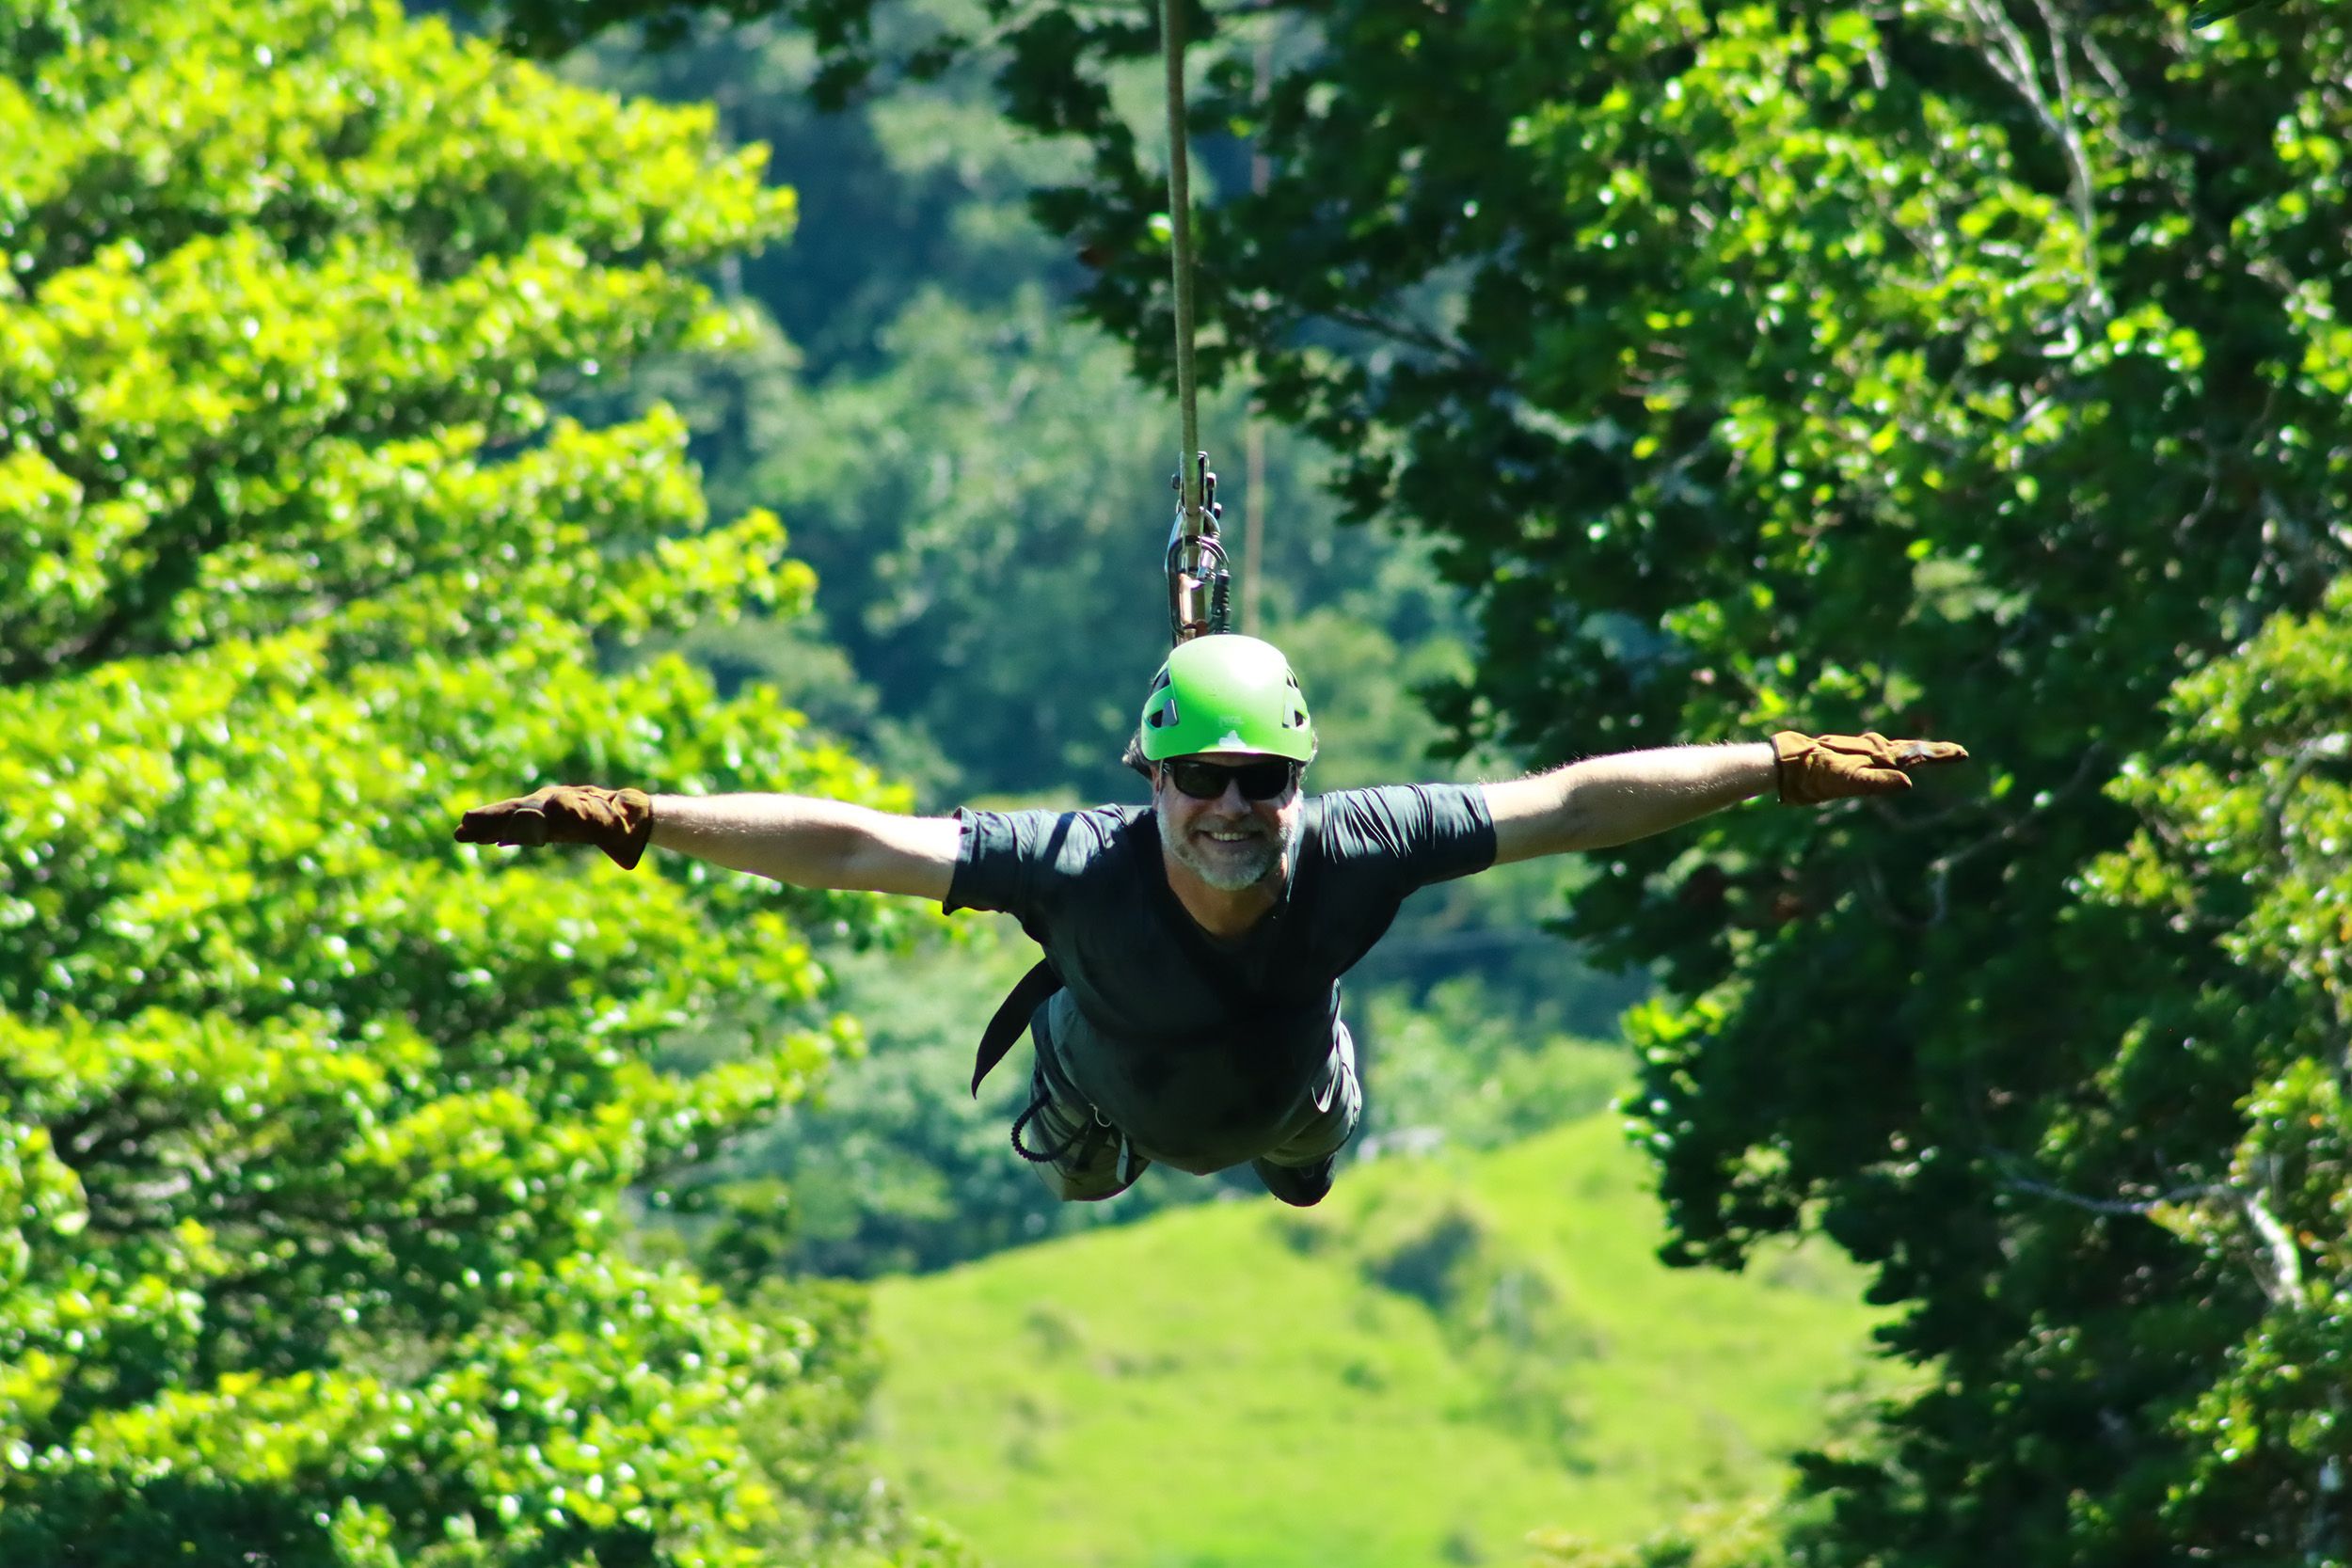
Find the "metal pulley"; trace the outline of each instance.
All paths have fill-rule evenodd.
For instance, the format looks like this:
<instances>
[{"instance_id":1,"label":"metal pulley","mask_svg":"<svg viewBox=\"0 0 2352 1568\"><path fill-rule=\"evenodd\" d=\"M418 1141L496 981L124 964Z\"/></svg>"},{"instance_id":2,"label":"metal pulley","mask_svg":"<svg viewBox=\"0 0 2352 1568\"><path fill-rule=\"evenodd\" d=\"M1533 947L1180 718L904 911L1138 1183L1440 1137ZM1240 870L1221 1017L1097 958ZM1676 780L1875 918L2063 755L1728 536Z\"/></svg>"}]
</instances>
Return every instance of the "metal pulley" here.
<instances>
[{"instance_id":1,"label":"metal pulley","mask_svg":"<svg viewBox=\"0 0 2352 1568\"><path fill-rule=\"evenodd\" d=\"M1209 469L1206 452L1195 452L1197 514L1188 505L1187 488L1181 469L1170 483L1179 499L1165 557L1172 644L1181 644L1200 635L1226 633L1230 628L1232 575L1218 531L1223 509L1216 500L1216 475Z\"/></svg>"}]
</instances>

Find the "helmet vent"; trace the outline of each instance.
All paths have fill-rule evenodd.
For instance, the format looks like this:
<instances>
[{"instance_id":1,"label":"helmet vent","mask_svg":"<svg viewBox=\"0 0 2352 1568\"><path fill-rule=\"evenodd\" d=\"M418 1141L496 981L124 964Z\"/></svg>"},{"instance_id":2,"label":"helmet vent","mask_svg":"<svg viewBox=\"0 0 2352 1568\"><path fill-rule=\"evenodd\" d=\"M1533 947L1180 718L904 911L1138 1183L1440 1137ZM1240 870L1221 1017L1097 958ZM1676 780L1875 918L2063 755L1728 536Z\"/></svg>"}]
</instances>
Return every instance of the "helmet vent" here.
<instances>
[{"instance_id":1,"label":"helmet vent","mask_svg":"<svg viewBox=\"0 0 2352 1568\"><path fill-rule=\"evenodd\" d=\"M1175 693L1170 689L1172 679L1165 664L1156 674L1146 699L1147 710L1144 722L1150 728L1165 728L1176 723L1178 705ZM1164 702L1155 702L1163 692L1168 693Z\"/></svg>"}]
</instances>

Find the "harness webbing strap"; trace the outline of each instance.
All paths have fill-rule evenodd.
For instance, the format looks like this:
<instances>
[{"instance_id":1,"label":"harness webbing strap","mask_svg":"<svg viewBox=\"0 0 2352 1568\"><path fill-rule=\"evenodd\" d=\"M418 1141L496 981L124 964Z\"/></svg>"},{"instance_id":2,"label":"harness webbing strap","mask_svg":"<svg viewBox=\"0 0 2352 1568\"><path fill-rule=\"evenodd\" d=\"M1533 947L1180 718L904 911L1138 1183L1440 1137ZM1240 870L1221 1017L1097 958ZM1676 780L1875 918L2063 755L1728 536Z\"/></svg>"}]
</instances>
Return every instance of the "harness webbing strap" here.
<instances>
[{"instance_id":1,"label":"harness webbing strap","mask_svg":"<svg viewBox=\"0 0 2352 1568\"><path fill-rule=\"evenodd\" d=\"M1026 972L1001 1002L986 1026L977 1048L971 1087L975 1099L984 1077L1000 1062L1027 1028L1035 1009L1064 984L1049 959L1041 959Z\"/></svg>"},{"instance_id":2,"label":"harness webbing strap","mask_svg":"<svg viewBox=\"0 0 2352 1568\"><path fill-rule=\"evenodd\" d=\"M1047 1148L1032 1150L1024 1140L1024 1130L1040 1117L1051 1103L1050 1093L1041 1085L1035 1090L1029 1104L1016 1118L1010 1130L1010 1147L1019 1157L1032 1164L1050 1164L1059 1161L1078 1148L1100 1124L1091 1120L1082 1120L1058 1142Z\"/></svg>"}]
</instances>

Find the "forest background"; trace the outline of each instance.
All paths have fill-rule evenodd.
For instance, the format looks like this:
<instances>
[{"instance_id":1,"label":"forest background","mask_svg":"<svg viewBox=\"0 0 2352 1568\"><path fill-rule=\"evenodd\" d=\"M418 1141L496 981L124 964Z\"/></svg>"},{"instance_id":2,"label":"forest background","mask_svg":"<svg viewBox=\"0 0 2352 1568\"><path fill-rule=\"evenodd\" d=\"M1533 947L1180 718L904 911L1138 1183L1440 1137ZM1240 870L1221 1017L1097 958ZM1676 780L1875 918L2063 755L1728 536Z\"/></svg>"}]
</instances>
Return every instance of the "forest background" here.
<instances>
[{"instance_id":1,"label":"forest background","mask_svg":"<svg viewBox=\"0 0 2352 1568\"><path fill-rule=\"evenodd\" d=\"M794 8L662 55L608 37L566 74L718 107L728 132L778 149L774 171L715 150L708 118L611 106L365 8L9 4L6 701L4 857L8 1232L0 1544L8 1560L150 1561L158 1542L310 1560L484 1561L957 1550L862 1487L850 1448L865 1378L852 1300L801 1273L932 1266L1089 1219L1047 1211L954 1089L970 1020L1020 958L980 938L919 991L892 978L933 935L858 899L760 897L716 879L492 863L441 842L450 800L507 793L516 763L675 787L803 787L901 804L1112 795L1132 678L1154 661L1168 408L1123 376L1166 372L1148 15L1085 8ZM1232 430L1254 396L1267 442L1263 624L1311 673L1332 784L1426 771L1429 742L1473 769L1788 724L1951 734L1979 752L1977 782L1949 799L1726 818L1581 869L1570 933L1664 996L1631 1012L1637 1134L1659 1166L1675 1261L1736 1267L1773 1235L1823 1233L1869 1271L1889 1352L1923 1374L1803 1476L1803 1506L1708 1550L1812 1561L2338 1562L2345 1560L2347 746L2345 33L2335 8L2268 7L2201 35L2163 9L1364 4L1198 22L1207 345ZM1364 989L1378 1142L1419 1128L1497 1144L1610 1095L1613 1069L1558 1037L1600 1032L1627 999L1524 936L1557 887L1480 880L1420 915ZM636 8L621 0L501 12L521 47L558 50ZM694 1209L667 1250L621 1216L636 1202ZM857 1015L895 1048L851 1074ZM824 1114L777 1111L821 1081Z\"/></svg>"}]
</instances>

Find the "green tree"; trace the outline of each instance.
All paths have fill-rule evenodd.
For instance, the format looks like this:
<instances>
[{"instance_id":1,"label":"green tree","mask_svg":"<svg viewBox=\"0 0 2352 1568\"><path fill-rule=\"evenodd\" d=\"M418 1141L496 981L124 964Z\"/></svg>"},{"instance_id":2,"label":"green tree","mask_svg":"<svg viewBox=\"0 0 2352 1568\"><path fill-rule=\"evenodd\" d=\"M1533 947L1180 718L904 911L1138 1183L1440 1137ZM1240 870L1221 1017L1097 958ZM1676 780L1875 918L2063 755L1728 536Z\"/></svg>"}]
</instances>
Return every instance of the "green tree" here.
<instances>
[{"instance_id":1,"label":"green tree","mask_svg":"<svg viewBox=\"0 0 2352 1568\"><path fill-rule=\"evenodd\" d=\"M1041 283L1066 293L1082 271L1065 245L1028 217L1030 192L1072 179L1080 167L1080 150L1030 135L999 113L982 61L965 61L912 93L868 99L843 112L828 112L810 98L823 60L806 32L773 18L731 26L702 25L660 48L626 35L564 61L564 72L633 96L712 104L729 139L788 150L802 220L791 247L729 266L728 285L765 306L794 350L801 377L813 384L875 375L897 358L882 335L921 295L943 295L968 307L998 307L1024 284ZM908 48L958 13L976 14L968 0L928 0L881 21ZM713 465L714 495L728 477L723 465ZM745 418L758 411L752 400L736 404Z\"/></svg>"},{"instance_id":2,"label":"green tree","mask_svg":"<svg viewBox=\"0 0 2352 1568\"><path fill-rule=\"evenodd\" d=\"M2147 1511L2104 1510L2085 1534L2121 1558L2156 1535L2182 1559L2281 1565L2352 1562L2346 1468L2352 1465L2352 577L2336 581L2314 614L2276 616L2239 650L2178 684L2166 707L2169 733L2106 786L2143 820L2129 843L2090 868L2079 922L2117 924L2138 955L2141 990L2114 1057L2050 1122L2033 1177L2010 1181L2039 1223L2017 1228L2023 1271L2061 1270L2084 1255L2146 1258L2130 1322L2092 1321L2082 1344L2018 1358L2018 1385L2081 1357L2155 1354L2194 1370L2161 1406L2167 1438L2129 1497Z\"/></svg>"},{"instance_id":3,"label":"green tree","mask_svg":"<svg viewBox=\"0 0 2352 1568\"><path fill-rule=\"evenodd\" d=\"M690 1270L631 1259L621 1247L624 1192L793 1100L853 1026L826 1015L812 932L881 929L867 903L550 856L526 863L453 844L453 805L545 780L623 772L661 788L778 785L889 802L880 781L754 690L729 703L676 657L610 669L639 640L749 610L797 611L811 589L768 514L713 527L667 413L600 431L549 420L546 402L648 351L727 335L694 272L787 228L790 196L761 184L761 154L719 150L708 116L583 92L366 1L9 0L0 10L0 1560L14 1564L742 1562L892 1546L883 1513L845 1520L824 1454L744 1433L753 1408L790 1417L803 1356L856 1360L788 1311L735 1311ZM661 1071L662 1047L690 1022L732 1042L707 1071Z\"/></svg>"}]
</instances>

